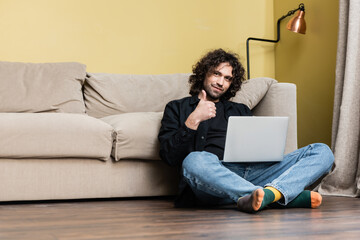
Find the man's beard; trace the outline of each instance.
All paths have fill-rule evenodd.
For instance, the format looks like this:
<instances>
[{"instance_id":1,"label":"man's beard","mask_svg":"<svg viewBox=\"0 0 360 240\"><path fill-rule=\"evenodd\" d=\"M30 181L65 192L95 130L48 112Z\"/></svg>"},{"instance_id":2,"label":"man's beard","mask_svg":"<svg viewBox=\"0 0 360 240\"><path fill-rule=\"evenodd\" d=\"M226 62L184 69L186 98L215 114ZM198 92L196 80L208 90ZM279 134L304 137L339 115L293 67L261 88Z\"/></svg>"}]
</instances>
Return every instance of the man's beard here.
<instances>
[{"instance_id":1,"label":"man's beard","mask_svg":"<svg viewBox=\"0 0 360 240\"><path fill-rule=\"evenodd\" d=\"M223 91L217 94L214 93L211 88L213 87L210 85L205 85L204 87L205 93L206 91L207 96L210 100L215 101L219 100L221 97L225 92Z\"/></svg>"}]
</instances>

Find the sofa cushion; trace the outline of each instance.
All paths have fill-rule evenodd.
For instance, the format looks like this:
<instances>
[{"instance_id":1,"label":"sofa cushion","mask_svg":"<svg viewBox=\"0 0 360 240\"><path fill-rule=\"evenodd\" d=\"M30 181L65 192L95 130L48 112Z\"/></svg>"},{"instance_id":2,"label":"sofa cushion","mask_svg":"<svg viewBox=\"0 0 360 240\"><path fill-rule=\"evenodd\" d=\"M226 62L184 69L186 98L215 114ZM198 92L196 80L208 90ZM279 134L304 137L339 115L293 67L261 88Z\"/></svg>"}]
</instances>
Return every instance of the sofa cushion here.
<instances>
[{"instance_id":1,"label":"sofa cushion","mask_svg":"<svg viewBox=\"0 0 360 240\"><path fill-rule=\"evenodd\" d=\"M240 91L238 91L235 97L231 99L233 101L242 103L246 105L251 109L253 109L263 98L273 83L277 83L277 81L276 80L271 78L262 77L260 78L256 78L245 81L242 85Z\"/></svg>"},{"instance_id":2,"label":"sofa cushion","mask_svg":"<svg viewBox=\"0 0 360 240\"><path fill-rule=\"evenodd\" d=\"M106 160L110 157L112 142L112 136L113 130L111 126L100 120L81 114L53 113L0 113L0 158L51 158L82 157Z\"/></svg>"},{"instance_id":3,"label":"sofa cushion","mask_svg":"<svg viewBox=\"0 0 360 240\"><path fill-rule=\"evenodd\" d=\"M122 113L135 112L159 112L164 110L166 104L172 100L182 98L189 95L188 78L190 74L174 74L152 75L109 74L105 73L93 73L88 75L84 88L84 95L87 114L98 118Z\"/></svg>"},{"instance_id":4,"label":"sofa cushion","mask_svg":"<svg viewBox=\"0 0 360 240\"><path fill-rule=\"evenodd\" d=\"M187 96L189 91L188 78L191 74L174 74L152 75L109 74L107 73L89 73L84 88L84 94L87 113L91 116L98 118L122 113L135 112L159 112L164 110L165 106L169 101ZM251 109L255 107L262 99L271 85L277 81L270 78L255 78L244 82L241 89L231 101L244 103Z\"/></svg>"},{"instance_id":5,"label":"sofa cushion","mask_svg":"<svg viewBox=\"0 0 360 240\"><path fill-rule=\"evenodd\" d=\"M30 63L4 62L0 61L0 112L56 112L79 113L85 113L85 109L82 92L82 86L85 80L86 72L86 66L79 63Z\"/></svg>"},{"instance_id":6,"label":"sofa cushion","mask_svg":"<svg viewBox=\"0 0 360 240\"><path fill-rule=\"evenodd\" d=\"M159 143L157 137L160 128L160 124L163 114L162 112L139 112L135 113L127 113L105 117L100 119L114 127L116 134L116 138L112 153L113 158L117 161L121 159L140 159L159 160Z\"/></svg>"}]
</instances>

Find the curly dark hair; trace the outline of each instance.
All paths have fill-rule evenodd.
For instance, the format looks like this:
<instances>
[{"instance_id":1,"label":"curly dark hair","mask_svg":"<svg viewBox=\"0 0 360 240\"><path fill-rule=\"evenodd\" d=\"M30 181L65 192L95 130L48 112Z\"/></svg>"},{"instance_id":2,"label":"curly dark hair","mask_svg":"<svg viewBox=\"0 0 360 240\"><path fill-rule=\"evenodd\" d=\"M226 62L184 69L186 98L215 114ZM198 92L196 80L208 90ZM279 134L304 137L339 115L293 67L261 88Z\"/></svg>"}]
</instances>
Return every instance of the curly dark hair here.
<instances>
[{"instance_id":1,"label":"curly dark hair","mask_svg":"<svg viewBox=\"0 0 360 240\"><path fill-rule=\"evenodd\" d=\"M245 70L241 63L240 63L238 55L234 53L224 51L223 49L215 49L217 50L210 51L195 64L192 69L193 73L189 78L190 90L189 94L193 96L200 93L203 88L203 83L207 74L210 72L214 71L217 66L222 63L226 62L230 64L232 68L232 80L231 84L229 88L221 97L222 100L228 100L236 95L236 93L241 87L242 82L245 80Z\"/></svg>"}]
</instances>

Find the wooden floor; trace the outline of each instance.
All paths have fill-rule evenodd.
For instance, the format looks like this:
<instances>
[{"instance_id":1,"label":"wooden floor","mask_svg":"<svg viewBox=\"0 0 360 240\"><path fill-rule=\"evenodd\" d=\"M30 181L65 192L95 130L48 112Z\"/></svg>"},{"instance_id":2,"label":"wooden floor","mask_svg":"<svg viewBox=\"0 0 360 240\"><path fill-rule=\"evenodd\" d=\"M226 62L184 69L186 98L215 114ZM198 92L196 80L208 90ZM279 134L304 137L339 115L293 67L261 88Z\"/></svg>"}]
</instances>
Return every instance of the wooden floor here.
<instances>
[{"instance_id":1,"label":"wooden floor","mask_svg":"<svg viewBox=\"0 0 360 240\"><path fill-rule=\"evenodd\" d=\"M38 240L45 239L193 239L360 239L360 198L324 197L323 205L318 209L307 209L265 210L256 214L248 214L240 212L231 207L219 209L174 209L171 198L129 199L52 202L4 203L0 204L0 239L34 239Z\"/></svg>"}]
</instances>

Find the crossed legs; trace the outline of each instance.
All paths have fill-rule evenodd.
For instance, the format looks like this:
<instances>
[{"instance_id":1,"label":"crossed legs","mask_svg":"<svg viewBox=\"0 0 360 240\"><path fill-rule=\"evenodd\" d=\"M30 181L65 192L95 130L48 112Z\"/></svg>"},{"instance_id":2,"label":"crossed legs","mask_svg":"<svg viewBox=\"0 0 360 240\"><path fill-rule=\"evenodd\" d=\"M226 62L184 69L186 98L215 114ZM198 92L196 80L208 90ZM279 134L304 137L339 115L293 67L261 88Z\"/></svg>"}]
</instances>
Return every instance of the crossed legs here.
<instances>
[{"instance_id":1,"label":"crossed legs","mask_svg":"<svg viewBox=\"0 0 360 240\"><path fill-rule=\"evenodd\" d=\"M331 151L325 144L311 144L311 145L295 151L285 156L283 161L278 163L258 163L254 164L234 163L223 163L213 154L206 152L195 152L191 153L185 158L182 166L183 176L201 202L208 204L228 203L232 202L236 203L241 211L250 212L256 212L268 206L272 201L268 200L270 195L265 192L264 187L271 187L280 192L281 198L277 202L283 206L309 206L309 204L290 204L299 197L306 200L307 203L310 198L310 207L318 204L311 205L311 201L318 202L321 204L321 196L316 193L306 192L303 193L304 189L330 170L334 159ZM304 196L311 196L307 198Z\"/></svg>"}]
</instances>

